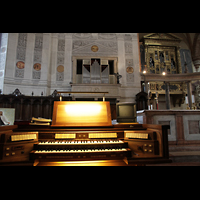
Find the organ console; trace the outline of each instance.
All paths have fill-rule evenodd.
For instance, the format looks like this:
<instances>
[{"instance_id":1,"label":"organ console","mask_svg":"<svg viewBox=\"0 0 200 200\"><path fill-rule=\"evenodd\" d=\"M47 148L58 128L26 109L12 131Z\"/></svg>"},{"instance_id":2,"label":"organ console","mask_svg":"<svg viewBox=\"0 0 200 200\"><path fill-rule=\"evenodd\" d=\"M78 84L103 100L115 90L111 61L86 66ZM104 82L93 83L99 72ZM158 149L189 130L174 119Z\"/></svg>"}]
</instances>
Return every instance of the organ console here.
<instances>
[{"instance_id":1,"label":"organ console","mask_svg":"<svg viewBox=\"0 0 200 200\"><path fill-rule=\"evenodd\" d=\"M76 102L54 102L54 107L52 121L52 125L48 126L30 125L24 125L12 126L13 130L1 130L6 128L0 127L1 136L0 141L1 154L0 155L0 163L12 163L24 161L31 162L33 166L50 165L58 165L61 163L75 165L86 165L90 162L95 162L96 165L144 165L150 163L157 163L170 162L168 151L168 142L167 127L163 125L153 125L133 123L124 123L112 125L111 121L110 108L109 102L85 102L82 104L88 108L81 108L81 102L77 102L79 109L75 109Z\"/></svg>"}]
</instances>

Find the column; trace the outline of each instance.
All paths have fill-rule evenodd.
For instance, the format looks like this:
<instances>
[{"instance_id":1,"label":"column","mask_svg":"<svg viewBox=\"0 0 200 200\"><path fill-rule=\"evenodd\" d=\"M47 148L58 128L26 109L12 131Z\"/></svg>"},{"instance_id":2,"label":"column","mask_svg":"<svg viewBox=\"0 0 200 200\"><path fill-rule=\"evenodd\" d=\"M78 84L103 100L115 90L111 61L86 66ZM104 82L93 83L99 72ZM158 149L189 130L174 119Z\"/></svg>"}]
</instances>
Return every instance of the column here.
<instances>
[{"instance_id":1,"label":"column","mask_svg":"<svg viewBox=\"0 0 200 200\"><path fill-rule=\"evenodd\" d=\"M6 64L5 77L6 79L13 80L15 75L16 58L17 50L18 34L19 33L9 33L8 36L7 53L7 57L10 58L6 60ZM4 95L5 94L7 94L11 91L5 91ZM2 44L1 45L2 47Z\"/></svg>"},{"instance_id":2,"label":"column","mask_svg":"<svg viewBox=\"0 0 200 200\"><path fill-rule=\"evenodd\" d=\"M72 33L66 33L65 36L65 53L64 70L64 79L65 85L69 86L70 88L70 84L68 83L72 82L72 71L73 73L72 67L73 69L72 64Z\"/></svg>"},{"instance_id":3,"label":"column","mask_svg":"<svg viewBox=\"0 0 200 200\"><path fill-rule=\"evenodd\" d=\"M192 109L192 88L191 81L187 82L187 94L188 100L189 108Z\"/></svg>"},{"instance_id":4,"label":"column","mask_svg":"<svg viewBox=\"0 0 200 200\"><path fill-rule=\"evenodd\" d=\"M181 63L180 56L180 47L178 46L176 47L177 51L177 65L178 73L180 73L181 75L182 71Z\"/></svg>"},{"instance_id":5,"label":"column","mask_svg":"<svg viewBox=\"0 0 200 200\"><path fill-rule=\"evenodd\" d=\"M124 34L119 34L121 33L117 34L118 44L118 73L123 76L122 77L120 80L120 83L123 85L127 84L126 83L126 77L125 62L125 54L124 39Z\"/></svg>"},{"instance_id":6,"label":"column","mask_svg":"<svg viewBox=\"0 0 200 200\"><path fill-rule=\"evenodd\" d=\"M3 94L4 79L4 77L6 62L7 48L8 40L8 33L1 33L0 36L0 88Z\"/></svg>"},{"instance_id":7,"label":"column","mask_svg":"<svg viewBox=\"0 0 200 200\"><path fill-rule=\"evenodd\" d=\"M33 33L28 33L27 35L27 39L26 54L25 66L24 71L24 79L29 81L32 80L33 63L34 50L35 40L35 34Z\"/></svg>"},{"instance_id":8,"label":"column","mask_svg":"<svg viewBox=\"0 0 200 200\"><path fill-rule=\"evenodd\" d=\"M52 33L51 46L51 54L50 69L50 87L52 91L49 92L52 93L56 84L56 75L57 61L57 57L58 41L58 37L57 33Z\"/></svg>"},{"instance_id":9,"label":"column","mask_svg":"<svg viewBox=\"0 0 200 200\"><path fill-rule=\"evenodd\" d=\"M150 102L151 96L150 87L150 83L145 81L145 74L144 76L145 85L145 89L144 93L145 91L148 95L147 96L147 105L149 111L150 109Z\"/></svg>"},{"instance_id":10,"label":"column","mask_svg":"<svg viewBox=\"0 0 200 200\"><path fill-rule=\"evenodd\" d=\"M169 86L169 82L164 82L165 84L165 95L166 105L166 109L169 110L170 108L170 95Z\"/></svg>"},{"instance_id":11,"label":"column","mask_svg":"<svg viewBox=\"0 0 200 200\"><path fill-rule=\"evenodd\" d=\"M51 47L51 34L49 33L43 33L43 43L42 54L41 75L41 79L39 80L45 81L46 85L47 83L48 77L50 70L50 55L51 51L50 53ZM44 95L46 95L45 92Z\"/></svg>"},{"instance_id":12,"label":"column","mask_svg":"<svg viewBox=\"0 0 200 200\"><path fill-rule=\"evenodd\" d=\"M140 70L141 66L140 59L140 52L139 37L138 39L139 34L136 33L132 33L132 45L133 55L132 53L133 61L133 66L134 70L133 74L134 78L134 85L135 93L136 93L140 92L141 88L141 79Z\"/></svg>"}]
</instances>

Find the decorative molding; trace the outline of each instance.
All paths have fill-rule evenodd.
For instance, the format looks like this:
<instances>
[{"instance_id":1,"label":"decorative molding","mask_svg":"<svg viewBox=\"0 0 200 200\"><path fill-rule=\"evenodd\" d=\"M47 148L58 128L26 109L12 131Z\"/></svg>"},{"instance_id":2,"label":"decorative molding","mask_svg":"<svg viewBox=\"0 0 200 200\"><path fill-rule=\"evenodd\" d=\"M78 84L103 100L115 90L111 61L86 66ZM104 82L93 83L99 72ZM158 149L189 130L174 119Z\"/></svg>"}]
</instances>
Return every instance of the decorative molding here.
<instances>
[{"instance_id":1,"label":"decorative molding","mask_svg":"<svg viewBox=\"0 0 200 200\"><path fill-rule=\"evenodd\" d=\"M65 51L65 40L61 39L59 39L58 42L58 51Z\"/></svg>"},{"instance_id":2,"label":"decorative molding","mask_svg":"<svg viewBox=\"0 0 200 200\"><path fill-rule=\"evenodd\" d=\"M18 45L16 46L21 47L22 47L26 48L27 40L27 33L19 33L18 38Z\"/></svg>"},{"instance_id":3,"label":"decorative molding","mask_svg":"<svg viewBox=\"0 0 200 200\"><path fill-rule=\"evenodd\" d=\"M20 78L24 78L24 69L16 69L15 72L15 77Z\"/></svg>"},{"instance_id":4,"label":"decorative molding","mask_svg":"<svg viewBox=\"0 0 200 200\"><path fill-rule=\"evenodd\" d=\"M38 34L38 32L35 36L35 49L39 49L42 50L43 44L43 34Z\"/></svg>"},{"instance_id":5,"label":"decorative molding","mask_svg":"<svg viewBox=\"0 0 200 200\"><path fill-rule=\"evenodd\" d=\"M41 71L33 71L32 78L33 79L40 79L41 75Z\"/></svg>"},{"instance_id":6,"label":"decorative molding","mask_svg":"<svg viewBox=\"0 0 200 200\"><path fill-rule=\"evenodd\" d=\"M96 54L96 52L93 52L91 49L91 47L95 45L98 46L98 54L110 54L110 52L113 56L113 54L117 54L118 50L117 42L109 41L93 41L95 40L87 41L86 41L77 40L73 41L73 54Z\"/></svg>"},{"instance_id":7,"label":"decorative molding","mask_svg":"<svg viewBox=\"0 0 200 200\"><path fill-rule=\"evenodd\" d=\"M43 34L41 33L36 33L35 35L35 39L34 54L34 58L33 60L35 64L33 66L32 79L34 79L39 80L41 76L41 68L42 56L43 40Z\"/></svg>"},{"instance_id":8,"label":"decorative molding","mask_svg":"<svg viewBox=\"0 0 200 200\"><path fill-rule=\"evenodd\" d=\"M133 40L132 39L132 35L128 34L125 34L124 36L124 40L127 41Z\"/></svg>"},{"instance_id":9,"label":"decorative molding","mask_svg":"<svg viewBox=\"0 0 200 200\"><path fill-rule=\"evenodd\" d=\"M64 68L63 64L64 66L65 56L65 40L63 39L58 39L58 43L57 58L57 64L58 66L56 72L56 81L64 81Z\"/></svg>"},{"instance_id":10,"label":"decorative molding","mask_svg":"<svg viewBox=\"0 0 200 200\"><path fill-rule=\"evenodd\" d=\"M133 53L132 47L132 43L128 42L125 42L125 53L128 54Z\"/></svg>"},{"instance_id":11,"label":"decorative molding","mask_svg":"<svg viewBox=\"0 0 200 200\"><path fill-rule=\"evenodd\" d=\"M12 95L19 96L24 96L20 91L18 88L17 89L16 88L12 94L11 92Z\"/></svg>"},{"instance_id":12,"label":"decorative molding","mask_svg":"<svg viewBox=\"0 0 200 200\"><path fill-rule=\"evenodd\" d=\"M22 62L20 63L24 63L23 66L24 67L20 69L18 65L15 66L15 77L20 78L24 78L24 72L25 62L24 64L26 55L27 38L27 33L19 33L18 37L17 50L16 57L17 61L16 59L16 64ZM19 61L21 62L18 62Z\"/></svg>"},{"instance_id":13,"label":"decorative molding","mask_svg":"<svg viewBox=\"0 0 200 200\"><path fill-rule=\"evenodd\" d=\"M182 39L175 35L170 33L151 33L143 37L146 39L148 38L148 39L163 40L176 40L181 41Z\"/></svg>"},{"instance_id":14,"label":"decorative molding","mask_svg":"<svg viewBox=\"0 0 200 200\"><path fill-rule=\"evenodd\" d=\"M42 50L38 49L35 49L34 52L34 62L41 62L42 60Z\"/></svg>"},{"instance_id":15,"label":"decorative molding","mask_svg":"<svg viewBox=\"0 0 200 200\"><path fill-rule=\"evenodd\" d=\"M26 48L24 47L22 47L18 46L17 49L17 60L25 61Z\"/></svg>"},{"instance_id":16,"label":"decorative molding","mask_svg":"<svg viewBox=\"0 0 200 200\"><path fill-rule=\"evenodd\" d=\"M112 40L116 40L117 38L116 34L114 33L100 33L98 34L99 38L99 39Z\"/></svg>"},{"instance_id":17,"label":"decorative molding","mask_svg":"<svg viewBox=\"0 0 200 200\"><path fill-rule=\"evenodd\" d=\"M134 74L127 73L126 76L127 83L133 83L134 81Z\"/></svg>"},{"instance_id":18,"label":"decorative molding","mask_svg":"<svg viewBox=\"0 0 200 200\"><path fill-rule=\"evenodd\" d=\"M129 66L133 66L133 59L126 59L126 66L128 67Z\"/></svg>"},{"instance_id":19,"label":"decorative molding","mask_svg":"<svg viewBox=\"0 0 200 200\"><path fill-rule=\"evenodd\" d=\"M185 82L189 81L200 80L200 72L195 72L197 73L192 73L176 74L167 74L164 76L160 74L146 74L146 75L142 73L141 74L142 77L145 77L145 81L147 82L156 81L154 82L158 81L162 81L161 82L165 81L170 82Z\"/></svg>"},{"instance_id":20,"label":"decorative molding","mask_svg":"<svg viewBox=\"0 0 200 200\"><path fill-rule=\"evenodd\" d=\"M92 34L90 33L74 33L72 37L74 39L91 39L92 38Z\"/></svg>"},{"instance_id":21,"label":"decorative molding","mask_svg":"<svg viewBox=\"0 0 200 200\"><path fill-rule=\"evenodd\" d=\"M56 75L56 81L64 81L64 72L57 72Z\"/></svg>"}]
</instances>

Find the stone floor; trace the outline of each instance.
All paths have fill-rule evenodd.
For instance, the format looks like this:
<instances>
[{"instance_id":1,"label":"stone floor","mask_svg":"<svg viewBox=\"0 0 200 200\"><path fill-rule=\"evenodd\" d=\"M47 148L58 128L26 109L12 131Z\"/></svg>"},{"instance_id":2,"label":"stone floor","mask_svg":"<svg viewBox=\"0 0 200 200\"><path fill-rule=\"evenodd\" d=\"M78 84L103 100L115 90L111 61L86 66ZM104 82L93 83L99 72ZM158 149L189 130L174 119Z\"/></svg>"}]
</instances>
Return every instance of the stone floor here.
<instances>
[{"instance_id":1,"label":"stone floor","mask_svg":"<svg viewBox=\"0 0 200 200\"><path fill-rule=\"evenodd\" d=\"M172 163L158 164L149 164L145 166L200 166L200 151L179 151L177 152L169 152L169 156L171 160L172 158Z\"/></svg>"}]
</instances>

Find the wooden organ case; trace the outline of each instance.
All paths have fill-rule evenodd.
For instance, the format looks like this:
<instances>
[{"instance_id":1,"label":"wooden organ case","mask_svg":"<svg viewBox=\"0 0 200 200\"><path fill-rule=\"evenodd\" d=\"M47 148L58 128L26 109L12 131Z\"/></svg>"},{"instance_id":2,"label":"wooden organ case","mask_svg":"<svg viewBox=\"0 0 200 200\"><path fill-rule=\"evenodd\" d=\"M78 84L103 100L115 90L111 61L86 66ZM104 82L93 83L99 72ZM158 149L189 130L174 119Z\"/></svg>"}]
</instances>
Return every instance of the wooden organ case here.
<instances>
[{"instance_id":1,"label":"wooden organ case","mask_svg":"<svg viewBox=\"0 0 200 200\"><path fill-rule=\"evenodd\" d=\"M38 132L38 138L30 152L29 162L31 160L34 166L49 165L60 165L60 163L75 165L88 165L88 161L92 165L93 161L97 165L121 166L134 165L144 165L150 163L159 163L170 162L168 151L168 138L166 126L160 125L153 125L133 123L125 123L112 125L111 119L110 106L110 102L85 102L55 101L54 106L52 124L51 126L44 126L18 125L18 128L12 131L23 132Z\"/></svg>"}]
</instances>

